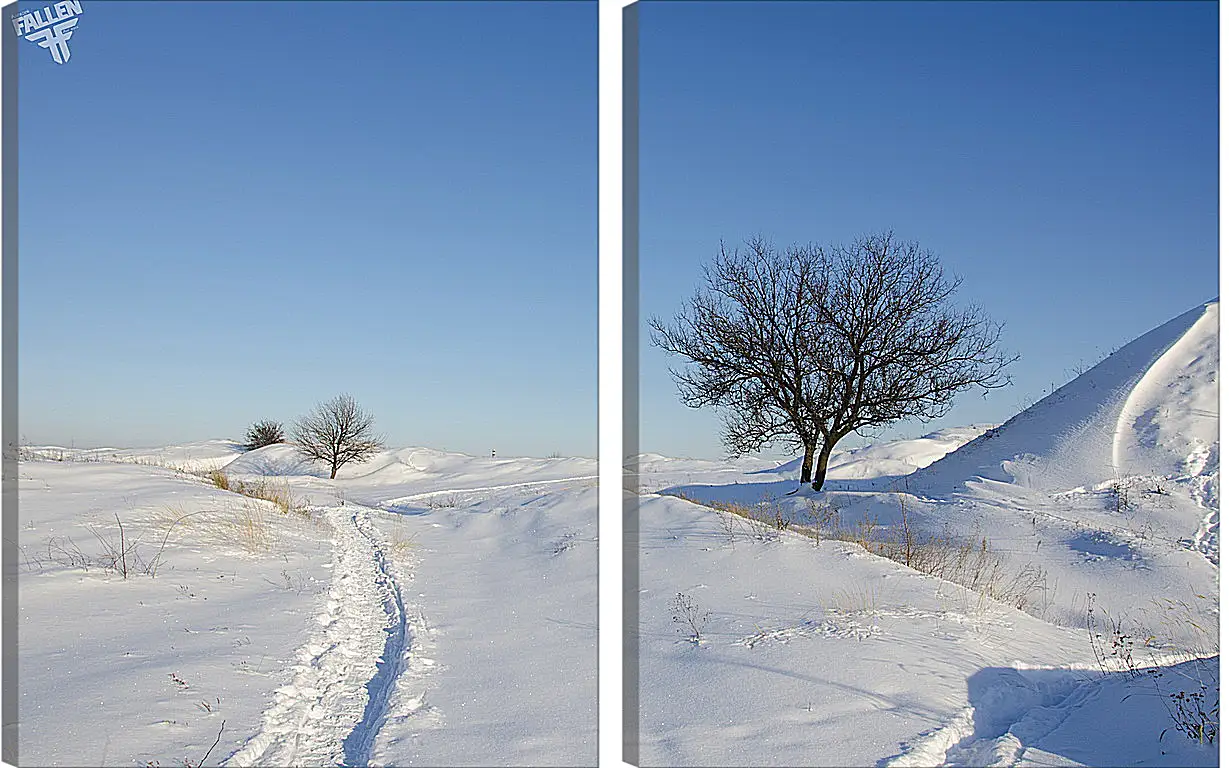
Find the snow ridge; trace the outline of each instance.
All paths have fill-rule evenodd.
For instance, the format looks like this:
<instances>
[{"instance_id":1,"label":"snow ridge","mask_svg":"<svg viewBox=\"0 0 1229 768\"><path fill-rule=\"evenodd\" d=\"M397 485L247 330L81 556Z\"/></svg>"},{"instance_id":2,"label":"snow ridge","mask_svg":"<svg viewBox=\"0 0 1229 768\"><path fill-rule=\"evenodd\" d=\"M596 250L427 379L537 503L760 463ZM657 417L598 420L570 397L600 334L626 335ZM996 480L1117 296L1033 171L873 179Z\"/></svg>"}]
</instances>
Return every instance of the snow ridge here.
<instances>
[{"instance_id":1,"label":"snow ridge","mask_svg":"<svg viewBox=\"0 0 1229 768\"><path fill-rule=\"evenodd\" d=\"M588 480L597 480L599 475L585 475L579 476L477 487L469 487L428 491L389 499L381 502L381 506L386 509L392 511L398 507L406 505L419 500L449 495L464 495L484 493L514 489L535 489L541 486L569 483Z\"/></svg>"},{"instance_id":2,"label":"snow ridge","mask_svg":"<svg viewBox=\"0 0 1229 768\"><path fill-rule=\"evenodd\" d=\"M389 697L403 666L410 639L400 589L392 576L386 556L361 505L324 508L323 515L333 530L333 576L324 612L316 618L320 626L299 650L292 682L276 691L273 705L265 711L262 729L225 762L229 765L350 765L367 763L375 736L385 719Z\"/></svg>"},{"instance_id":3,"label":"snow ridge","mask_svg":"<svg viewBox=\"0 0 1229 768\"><path fill-rule=\"evenodd\" d=\"M1166 355L1174 347L1201 349L1204 341L1215 345L1219 302L1212 302L1195 308L1138 337L1090 369L1015 416L916 473L912 487L934 498L945 498L963 490L970 479L981 478L1051 492L1092 484L1113 476L1117 465L1129 463L1124 451L1131 422L1123 423L1123 413L1136 414L1164 393L1167 373L1184 357L1182 352ZM1208 364L1195 370L1216 370L1209 353ZM1202 419L1214 425L1215 419ZM1194 394L1203 391L1193 386Z\"/></svg>"}]
</instances>

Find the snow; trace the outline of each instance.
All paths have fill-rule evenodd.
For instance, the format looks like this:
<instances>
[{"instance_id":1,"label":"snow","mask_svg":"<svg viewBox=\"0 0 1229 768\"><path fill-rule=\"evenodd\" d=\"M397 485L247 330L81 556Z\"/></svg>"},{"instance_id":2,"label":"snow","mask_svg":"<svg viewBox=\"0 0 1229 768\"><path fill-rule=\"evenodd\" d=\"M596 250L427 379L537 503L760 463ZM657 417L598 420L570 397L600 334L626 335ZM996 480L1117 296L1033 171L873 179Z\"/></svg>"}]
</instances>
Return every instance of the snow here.
<instances>
[{"instance_id":1,"label":"snow","mask_svg":"<svg viewBox=\"0 0 1229 768\"><path fill-rule=\"evenodd\" d=\"M344 466L336 481L283 444L249 452L225 440L153 449L24 447L19 465L21 571L19 577L19 752L22 764L196 764L208 753L207 765L575 765L596 763L596 465L588 459L479 458L422 448L385 451L368 462ZM206 477L220 469L230 481L292 499L294 510L215 487ZM128 548L128 577L97 562L107 545L118 546L121 523Z\"/></svg>"},{"instance_id":2,"label":"snow","mask_svg":"<svg viewBox=\"0 0 1229 768\"><path fill-rule=\"evenodd\" d=\"M832 480L852 480L906 476L938 460L995 426L990 423L938 430L919 438L891 441L845 450L837 450L830 456L828 477ZM646 453L636 456L636 470L640 476L642 489L656 491L670 485L700 483L719 483L733 478L737 482L775 483L796 481L801 464L801 457L782 463L747 457L726 461L669 458L659 454Z\"/></svg>"},{"instance_id":3,"label":"snow","mask_svg":"<svg viewBox=\"0 0 1229 768\"><path fill-rule=\"evenodd\" d=\"M642 455L639 576L640 761L649 765L1214 765L1217 749L1179 732L1180 703L1200 694L1205 712L1219 700L1218 571L1219 444L1217 434L1218 304L1212 301L1146 334L1001 426L984 425L838 453L824 491L799 490L796 462L711 462ZM989 595L984 581L953 583L867 551L856 538L900 541L906 518L915 544L950 553L966 542L999 571L1000 588ZM732 503L792 522L797 530L778 531L713 508ZM838 519L818 539L808 534L812 504L836 506ZM679 608L691 604L702 629L697 640Z\"/></svg>"},{"instance_id":4,"label":"snow","mask_svg":"<svg viewBox=\"0 0 1229 768\"><path fill-rule=\"evenodd\" d=\"M1218 363L1218 302L1191 310L1132 341L1089 370L1002 425L918 474L916 488L938 494L976 477L1054 492L1089 485L1127 470L1115 465L1120 422L1137 410L1131 400L1171 399L1176 418L1170 427L1178 428L1198 423L1190 442L1205 445L1216 440L1216 371ZM1203 393L1194 398L1179 385L1176 365L1189 345L1197 351L1198 359L1189 361L1200 378L1189 386ZM1186 456L1194 449L1174 446ZM1142 444L1139 449L1155 454Z\"/></svg>"},{"instance_id":5,"label":"snow","mask_svg":"<svg viewBox=\"0 0 1229 768\"><path fill-rule=\"evenodd\" d=\"M643 765L1215 765L1217 748L1189 734L1219 700L1219 579L1218 302L1211 302L1150 331L1002 425L973 425L836 453L822 493L798 488L796 462L694 460L642 454L635 467L640 485L638 643L638 755ZM592 460L475 457L420 447L397 448L342 468L336 480L284 444L247 452L231 441L216 440L161 448L22 447L19 465L19 749L22 764L103 765L579 765L597 762L597 467ZM982 568L921 571L863 547L901 539L906 521L917 552L961 555ZM780 515L795 528L779 530L718 510L723 503ZM211 472L285 505L216 487ZM817 538L804 527L826 508L833 513Z\"/></svg>"},{"instance_id":6,"label":"snow","mask_svg":"<svg viewBox=\"0 0 1229 768\"><path fill-rule=\"evenodd\" d=\"M56 446L22 446L23 459L58 461L70 460L76 462L105 462L127 463L175 469L186 472L206 472L226 466L243 452L242 446L232 441L224 440L210 440L185 445L150 448L80 448Z\"/></svg>"}]
</instances>

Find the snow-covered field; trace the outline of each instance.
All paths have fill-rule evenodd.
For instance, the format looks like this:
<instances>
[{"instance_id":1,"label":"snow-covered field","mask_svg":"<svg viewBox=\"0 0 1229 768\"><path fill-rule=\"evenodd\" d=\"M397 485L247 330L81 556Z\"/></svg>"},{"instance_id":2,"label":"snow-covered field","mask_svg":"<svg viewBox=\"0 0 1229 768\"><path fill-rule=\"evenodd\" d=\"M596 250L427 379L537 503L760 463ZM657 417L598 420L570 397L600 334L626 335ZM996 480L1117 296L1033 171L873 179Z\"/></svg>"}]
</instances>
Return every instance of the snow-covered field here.
<instances>
[{"instance_id":1,"label":"snow-covered field","mask_svg":"<svg viewBox=\"0 0 1229 768\"><path fill-rule=\"evenodd\" d=\"M1143 336L1001 426L981 425L836 454L823 492L798 491L797 466L747 460L727 464L642 455L640 466L640 760L645 765L1216 765L1218 748L1180 732L1205 722L1219 702L1219 578L1218 303L1197 308ZM722 506L759 517L762 523L715 509ZM795 529L776 530L777 514Z\"/></svg>"},{"instance_id":2,"label":"snow-covered field","mask_svg":"<svg viewBox=\"0 0 1229 768\"><path fill-rule=\"evenodd\" d=\"M26 448L20 463L19 757L24 765L595 765L597 749L596 463L587 459L486 459L425 449L388 450L368 462L343 466L336 481L280 444L245 454L231 442L217 441L155 450ZM208 477L221 470L232 490L224 490Z\"/></svg>"},{"instance_id":3,"label":"snow-covered field","mask_svg":"<svg viewBox=\"0 0 1229 768\"><path fill-rule=\"evenodd\" d=\"M1213 302L1146 334L1004 424L969 426L836 454L823 493L797 489L797 464L641 457L639 641L640 759L644 765L1214 765L1217 748L1182 731L1219 721L1219 576L1218 305ZM216 441L153 450L26 447L19 465L19 746L22 765L583 765L597 762L597 466L589 459L487 459L418 448L385 451L366 463L345 465L335 480L282 444L246 453L232 442ZM716 509L722 506L762 515L761 523Z\"/></svg>"}]
</instances>

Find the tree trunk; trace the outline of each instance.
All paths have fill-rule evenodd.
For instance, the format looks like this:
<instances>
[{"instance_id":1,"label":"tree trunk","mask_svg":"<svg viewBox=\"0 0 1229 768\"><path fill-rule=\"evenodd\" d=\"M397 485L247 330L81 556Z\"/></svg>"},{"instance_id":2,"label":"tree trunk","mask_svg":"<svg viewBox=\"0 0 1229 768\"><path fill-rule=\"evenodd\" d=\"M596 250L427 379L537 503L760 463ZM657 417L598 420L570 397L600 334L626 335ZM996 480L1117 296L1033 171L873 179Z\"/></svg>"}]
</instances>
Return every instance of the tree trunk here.
<instances>
[{"instance_id":1,"label":"tree trunk","mask_svg":"<svg viewBox=\"0 0 1229 768\"><path fill-rule=\"evenodd\" d=\"M825 480L828 462L834 446L825 440L817 457L814 478L812 484L813 490L817 491L821 490Z\"/></svg>"},{"instance_id":2,"label":"tree trunk","mask_svg":"<svg viewBox=\"0 0 1229 768\"><path fill-rule=\"evenodd\" d=\"M811 482L812 468L815 450L815 445L813 442L804 445L804 454L801 467L801 471L800 484L804 485Z\"/></svg>"},{"instance_id":3,"label":"tree trunk","mask_svg":"<svg viewBox=\"0 0 1229 768\"><path fill-rule=\"evenodd\" d=\"M331 465L331 469L330 480L335 479L339 466L335 463Z\"/></svg>"}]
</instances>

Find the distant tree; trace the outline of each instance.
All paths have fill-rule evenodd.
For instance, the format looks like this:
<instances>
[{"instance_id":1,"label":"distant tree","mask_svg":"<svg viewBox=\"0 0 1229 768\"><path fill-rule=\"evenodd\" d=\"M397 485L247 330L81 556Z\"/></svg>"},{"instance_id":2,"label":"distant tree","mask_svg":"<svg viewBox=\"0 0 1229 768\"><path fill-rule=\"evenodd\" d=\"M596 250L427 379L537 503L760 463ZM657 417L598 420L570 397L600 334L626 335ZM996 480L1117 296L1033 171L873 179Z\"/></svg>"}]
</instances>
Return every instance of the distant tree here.
<instances>
[{"instance_id":1,"label":"distant tree","mask_svg":"<svg viewBox=\"0 0 1229 768\"><path fill-rule=\"evenodd\" d=\"M330 465L330 479L334 479L340 467L352 461L362 462L369 458L383 447L382 439L372 432L373 417L360 409L352 397L347 394L342 394L326 402L319 404L313 412L299 419L293 427L293 441L300 453L311 459L324 461Z\"/></svg>"},{"instance_id":2,"label":"distant tree","mask_svg":"<svg viewBox=\"0 0 1229 768\"><path fill-rule=\"evenodd\" d=\"M271 445L285 442L282 423L271 420L263 420L255 423L247 430L244 447L248 450L253 450Z\"/></svg>"},{"instance_id":3,"label":"distant tree","mask_svg":"<svg viewBox=\"0 0 1229 768\"><path fill-rule=\"evenodd\" d=\"M993 389L1010 383L1004 369L1015 360L998 352L1001 327L990 322L977 307L956 308L952 302L960 280L946 275L936 256L911 242L901 242L890 233L864 237L845 247L792 246L780 252L761 238L748 241L744 250L727 251L723 244L713 265L704 269L704 282L671 323L651 318L653 344L686 360L684 368L671 369L684 404L694 408L714 406L723 414L725 443L733 455L745 454L773 444L804 451L799 482L822 488L832 450L847 435L907 418L934 419L948 412L957 393L974 387Z\"/></svg>"}]
</instances>

